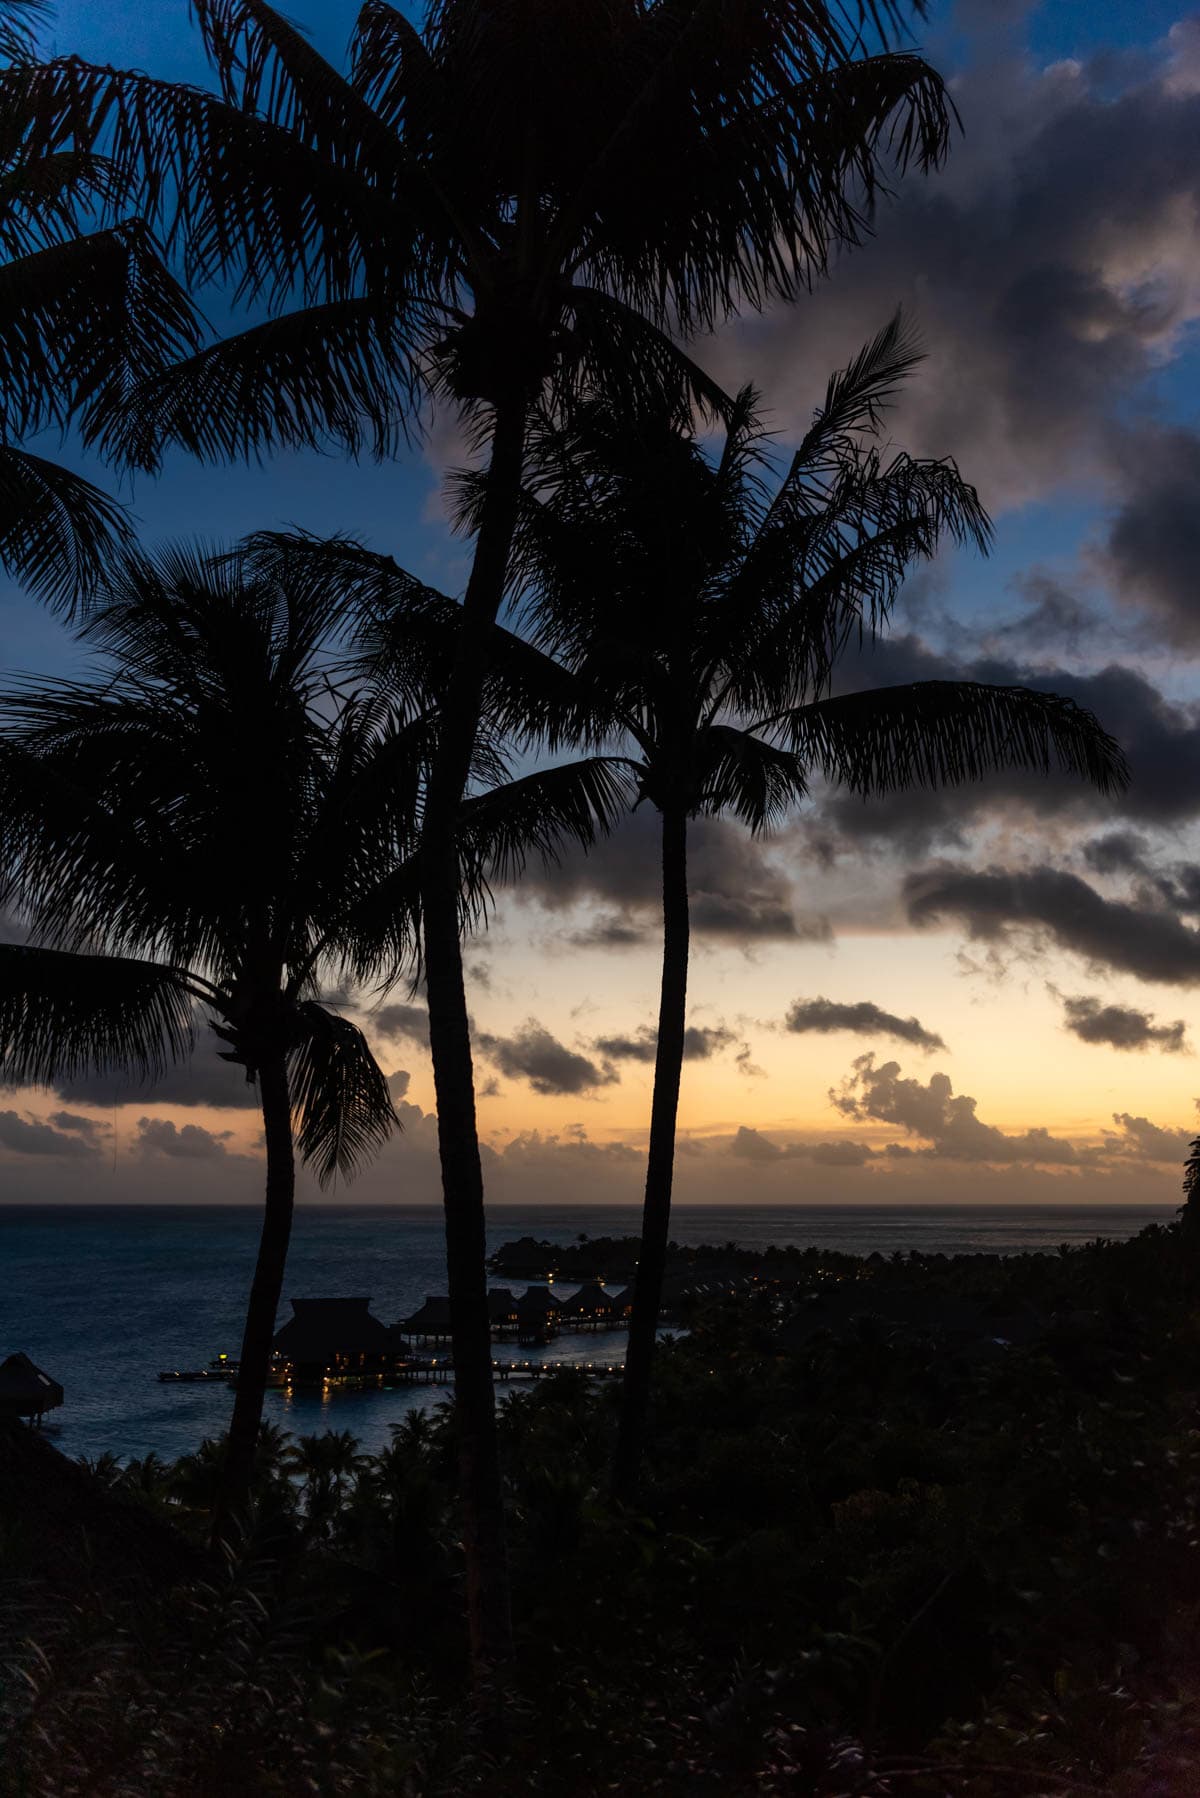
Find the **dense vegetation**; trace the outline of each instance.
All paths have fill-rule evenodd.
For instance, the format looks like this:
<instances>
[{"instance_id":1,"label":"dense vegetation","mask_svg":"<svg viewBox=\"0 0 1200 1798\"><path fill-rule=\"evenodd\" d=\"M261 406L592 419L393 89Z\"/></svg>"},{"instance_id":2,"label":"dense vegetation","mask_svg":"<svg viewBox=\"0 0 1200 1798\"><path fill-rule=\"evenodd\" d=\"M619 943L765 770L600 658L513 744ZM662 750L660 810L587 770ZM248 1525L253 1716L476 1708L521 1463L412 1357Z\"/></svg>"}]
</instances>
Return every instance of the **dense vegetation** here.
<instances>
[{"instance_id":1,"label":"dense vegetation","mask_svg":"<svg viewBox=\"0 0 1200 1798\"><path fill-rule=\"evenodd\" d=\"M661 1359L643 1508L630 1514L603 1499L616 1395L567 1377L507 1399L499 1411L519 1653L504 1737L482 1735L466 1698L461 1541L454 1517L454 1413L409 1414L382 1455L361 1457L349 1437L261 1438L252 1535L228 1561L194 1564L185 1549L170 1581L147 1511L201 1543L220 1450L211 1443L176 1464L102 1462L96 1516L119 1507L128 1552L98 1557L90 1578L54 1576L72 1551L64 1530L47 1542L0 1504L6 1535L1 1792L28 1794L496 1793L1082 1794L1177 1795L1200 1785L1200 1675L1193 1646L1200 1608L1197 1272L1177 1226L1046 1256L874 1259L809 1254L794 1292L781 1284L701 1310ZM1030 1327L1009 1347L980 1332L886 1323L888 1294L927 1292L930 1319L965 1299ZM796 1332L806 1290L843 1290L862 1290L862 1316L849 1330Z\"/></svg>"}]
</instances>

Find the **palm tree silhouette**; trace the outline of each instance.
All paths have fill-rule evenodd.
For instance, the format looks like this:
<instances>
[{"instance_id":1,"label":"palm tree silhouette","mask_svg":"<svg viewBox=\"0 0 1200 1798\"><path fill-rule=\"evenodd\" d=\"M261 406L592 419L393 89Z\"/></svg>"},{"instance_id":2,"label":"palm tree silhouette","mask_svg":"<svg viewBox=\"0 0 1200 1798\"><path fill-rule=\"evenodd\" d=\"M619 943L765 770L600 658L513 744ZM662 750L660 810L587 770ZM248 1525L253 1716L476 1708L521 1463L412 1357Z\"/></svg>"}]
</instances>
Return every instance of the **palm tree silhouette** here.
<instances>
[{"instance_id":1,"label":"palm tree silhouette","mask_svg":"<svg viewBox=\"0 0 1200 1798\"><path fill-rule=\"evenodd\" d=\"M697 402L719 411L723 399L673 339L709 327L740 306L794 295L826 267L833 246L857 241L890 171L941 161L953 113L937 74L911 52L861 53L866 32L885 45L906 14L898 0L767 0L733 7L708 0L588 0L556 18L550 58L544 7L482 0L434 0L423 33L386 0L367 0L359 15L347 80L264 0L194 0L193 9L221 87L219 96L64 59L41 72L42 127L88 148L99 141L151 220L166 219L194 280L237 279L239 295L271 316L199 352L96 425L91 439L126 461L152 468L169 442L214 459L331 442L388 456L403 441L426 394L443 394L462 408L488 454L489 475L424 818L421 868L425 961L444 1191L472 1643L478 1672L510 1653L511 1635L485 1291L483 1189L457 911L459 864L455 835L479 723L489 632L502 604L530 410L539 399L594 388L628 397L665 388L680 416Z\"/></svg>"},{"instance_id":2,"label":"palm tree silhouette","mask_svg":"<svg viewBox=\"0 0 1200 1798\"><path fill-rule=\"evenodd\" d=\"M0 95L0 565L59 610L69 611L92 590L106 561L130 543L130 528L122 507L93 484L55 461L19 446L23 440L49 429L63 430L76 416L86 433L132 389L198 346L201 333L185 295L168 272L144 223L120 216L106 229L87 229L107 203L118 207L115 174L102 155L40 132L37 79L31 68L35 32L49 9L35 0L7 0L0 12Z\"/></svg>"},{"instance_id":3,"label":"palm tree silhouette","mask_svg":"<svg viewBox=\"0 0 1200 1798\"><path fill-rule=\"evenodd\" d=\"M348 692L332 677L344 625L343 596L330 582L305 578L312 564L259 547L224 559L185 550L128 558L110 578L82 633L107 662L97 681L69 687L32 683L0 701L7 722L0 734L0 897L30 924L32 943L0 946L0 1070L8 1080L52 1083L90 1069L121 1069L152 1077L192 1047L197 1006L259 1091L267 1153L264 1224L246 1318L218 1528L247 1500L294 1206L294 1145L322 1182L354 1173L396 1125L386 1082L359 1028L321 998L322 980L369 971L393 980L412 961L419 935L418 831L422 795L438 726L431 702L438 673L452 660L456 607L448 646L428 618L387 698L358 681ZM481 916L491 874L518 869L529 852L550 855L562 835L585 845L620 812L625 788L602 764L545 770L508 783L499 751L481 739L474 762L480 788L462 808L460 832L464 922Z\"/></svg>"},{"instance_id":4,"label":"palm tree silhouette","mask_svg":"<svg viewBox=\"0 0 1200 1798\"><path fill-rule=\"evenodd\" d=\"M742 392L717 455L662 413L631 422L600 402L583 406L568 427L544 416L531 435L533 478L520 507L513 563L524 589L523 624L534 643L575 674L581 697L576 729L619 731L631 746L629 769L661 820L664 953L643 1222L614 1474L617 1496L633 1497L641 1458L669 1226L676 1122L684 1044L689 945L687 829L693 817L730 814L758 833L806 796L813 773L867 797L916 786L954 785L1002 768L1065 769L1108 791L1125 779L1121 753L1091 715L1068 700L1017 687L938 681L835 694L829 688L840 654L856 636L884 625L909 566L933 556L943 538L987 548L990 526L976 494L951 461L921 460L880 447L883 409L920 355L898 316L830 383L823 404L781 479L771 480L755 394ZM487 502L479 477L465 476L460 501L468 519Z\"/></svg>"},{"instance_id":5,"label":"palm tree silhouette","mask_svg":"<svg viewBox=\"0 0 1200 1798\"><path fill-rule=\"evenodd\" d=\"M72 686L30 684L5 698L6 725L0 740L0 788L7 819L6 896L31 926L32 944L0 947L0 1064L11 1079L51 1083L87 1069L125 1069L151 1077L191 1048L196 1008L211 1020L224 1050L257 1084L266 1144L266 1195L260 1246L246 1314L219 1522L246 1501L294 1208L295 1147L323 1183L354 1172L396 1124L386 1082L359 1028L321 998L321 979L336 965L348 895L393 872L398 845L410 847L428 720L401 721L375 704L339 696L326 671L334 609L191 551L175 549L155 558L132 556L110 577L84 636L104 654L97 679Z\"/></svg>"}]
</instances>

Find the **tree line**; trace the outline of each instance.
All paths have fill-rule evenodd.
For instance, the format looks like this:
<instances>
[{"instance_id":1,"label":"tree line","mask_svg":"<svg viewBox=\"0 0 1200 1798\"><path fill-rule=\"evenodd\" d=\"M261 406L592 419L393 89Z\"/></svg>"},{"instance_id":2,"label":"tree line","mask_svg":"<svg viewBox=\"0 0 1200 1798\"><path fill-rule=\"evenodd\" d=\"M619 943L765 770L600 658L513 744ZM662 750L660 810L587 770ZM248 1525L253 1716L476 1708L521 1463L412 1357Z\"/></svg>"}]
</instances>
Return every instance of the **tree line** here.
<instances>
[{"instance_id":1,"label":"tree line","mask_svg":"<svg viewBox=\"0 0 1200 1798\"><path fill-rule=\"evenodd\" d=\"M343 73L264 0L192 0L214 85L204 89L34 51L38 7L8 3L1 87L1 553L10 572L75 624L90 660L75 682L24 681L0 697L0 894L23 939L0 947L0 1073L48 1085L91 1069L160 1073L208 1027L258 1090L267 1149L263 1225L213 1526L226 1536L246 1507L290 1231L297 1154L323 1179L353 1172L396 1126L387 1086L362 1033L327 994L420 980L428 1001L452 1316L458 1475L473 1665L485 1689L512 1653L501 1465L491 1373L482 1175L461 945L486 920L492 885L572 842L587 850L635 804L660 816L663 960L641 1249L611 1493L627 1505L638 1491L669 1218L688 981L688 829L694 818L727 814L755 833L777 824L820 778L866 796L977 779L999 768L1062 769L1110 792L1126 778L1120 751L1095 718L1068 700L1020 688L937 681L846 692L838 669L849 646L884 629L907 572L950 541L988 548L988 515L954 463L894 451L884 433L887 406L920 361L915 337L898 315L830 381L790 458L776 451L757 392L725 393L696 357L696 342L744 310L792 302L862 235L896 179L941 165L957 121L940 76L903 43L908 10L891 0L587 0L553 15L525 0L434 0L420 29L383 0L363 5ZM121 508L92 485L21 446L44 426L70 426L115 469L155 472L172 449L215 463L308 447L394 458L438 406L462 420L475 456L450 482L456 523L473 545L464 593L446 597L362 542L266 531L220 552L139 547ZM232 296L247 322L214 336L193 297L215 287Z\"/></svg>"}]
</instances>

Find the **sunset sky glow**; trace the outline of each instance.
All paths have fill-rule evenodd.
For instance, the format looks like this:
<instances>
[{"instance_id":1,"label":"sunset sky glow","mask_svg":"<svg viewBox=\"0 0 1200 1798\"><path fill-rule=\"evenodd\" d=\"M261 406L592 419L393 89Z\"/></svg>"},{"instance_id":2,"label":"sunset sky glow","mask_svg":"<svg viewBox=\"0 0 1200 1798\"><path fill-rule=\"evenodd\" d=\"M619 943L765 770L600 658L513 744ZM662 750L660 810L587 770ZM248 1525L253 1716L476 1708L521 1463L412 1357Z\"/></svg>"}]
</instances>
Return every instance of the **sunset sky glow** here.
<instances>
[{"instance_id":1,"label":"sunset sky glow","mask_svg":"<svg viewBox=\"0 0 1200 1798\"><path fill-rule=\"evenodd\" d=\"M784 453L821 396L826 378L903 303L929 354L890 423L898 447L956 458L996 519L994 555L951 554L911 579L888 638L845 673L847 686L946 676L1029 681L1090 704L1128 752L1134 780L1122 800L1102 800L1067 781L1014 780L869 806L823 791L772 840L750 841L735 823L697 825L691 863L695 937L676 1193L680 1202L1172 1202L1200 1096L1200 590L1200 21L1156 0L969 1L950 10L936 2L918 41L952 83L966 129L942 174L906 176L867 247L846 255L812 299L735 323L696 353L727 387L752 378L763 390ZM599 850L502 893L491 928L468 951L489 1194L502 1202L631 1202L639 1196L652 1073L647 1046L658 985L654 819L640 813ZM0 1160L7 1200L258 1200L258 1115L210 1040L159 1092L131 1093L104 1079L0 1096ZM219 543L280 523L357 533L444 591L462 591L467 547L447 530L438 489L456 440L447 418L406 461L381 467L297 454L251 469L202 468L174 453L162 477L124 488L148 543L194 534ZM419 997L362 995L363 1020L393 1081L406 1130L348 1194L358 1201L430 1202L438 1197L431 1082ZM183 0L137 9L104 0L59 0L50 46L179 78L207 79ZM11 591L1 601L0 678L80 667L68 631ZM348 36L354 0L292 0L287 9L337 59Z\"/></svg>"}]
</instances>

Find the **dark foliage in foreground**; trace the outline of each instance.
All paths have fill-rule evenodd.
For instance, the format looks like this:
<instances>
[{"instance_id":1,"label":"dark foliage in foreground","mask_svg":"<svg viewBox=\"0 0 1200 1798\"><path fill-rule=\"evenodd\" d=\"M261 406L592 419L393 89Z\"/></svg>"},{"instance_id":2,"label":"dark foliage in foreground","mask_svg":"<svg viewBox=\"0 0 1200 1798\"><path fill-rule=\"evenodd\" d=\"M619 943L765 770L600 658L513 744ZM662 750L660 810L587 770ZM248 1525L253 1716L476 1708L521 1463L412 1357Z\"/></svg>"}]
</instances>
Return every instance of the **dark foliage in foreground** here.
<instances>
[{"instance_id":1,"label":"dark foliage in foreground","mask_svg":"<svg viewBox=\"0 0 1200 1798\"><path fill-rule=\"evenodd\" d=\"M6 1516L0 1793L17 1794L409 1793L946 1794L1096 1793L1163 1798L1200 1788L1200 1567L1197 1276L1178 1229L1153 1228L1130 1244L1094 1244L1054 1256L806 1260L813 1286L875 1294L928 1291L931 1319L965 1300L1031 1324L1024 1347L865 1320L847 1334L797 1335L798 1296L779 1287L711 1309L662 1357L644 1513L615 1513L601 1498L614 1394L564 1377L509 1399L502 1412L520 1665L502 1747L474 1735L464 1693L461 1553L454 1527L451 1410L409 1415L384 1453L366 1458L340 1433L291 1442L267 1426L259 1452L256 1531L239 1556L148 1597L82 1578L67 1596L22 1575L21 1536ZM169 1468L153 1460L94 1468L110 1492L200 1532L219 1453L211 1444Z\"/></svg>"}]
</instances>

